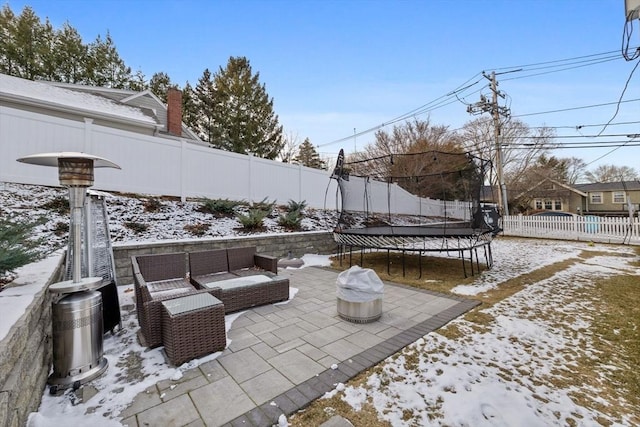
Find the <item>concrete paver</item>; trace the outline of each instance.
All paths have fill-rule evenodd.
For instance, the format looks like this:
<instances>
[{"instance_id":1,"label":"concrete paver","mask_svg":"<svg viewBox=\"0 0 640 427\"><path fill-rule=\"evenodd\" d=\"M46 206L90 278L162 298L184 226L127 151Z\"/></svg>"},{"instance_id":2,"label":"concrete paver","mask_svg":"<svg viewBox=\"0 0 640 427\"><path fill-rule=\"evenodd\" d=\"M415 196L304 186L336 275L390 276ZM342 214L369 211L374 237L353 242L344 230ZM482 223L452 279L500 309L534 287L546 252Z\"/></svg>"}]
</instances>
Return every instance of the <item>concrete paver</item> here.
<instances>
[{"instance_id":1,"label":"concrete paver","mask_svg":"<svg viewBox=\"0 0 640 427\"><path fill-rule=\"evenodd\" d=\"M253 401L256 405L260 405L276 397L285 392L295 385L290 381L276 369L272 369L240 384L242 388Z\"/></svg>"},{"instance_id":2,"label":"concrete paver","mask_svg":"<svg viewBox=\"0 0 640 427\"><path fill-rule=\"evenodd\" d=\"M155 406L144 411L137 415L138 423L140 425L157 426L161 425L167 427L180 427L200 419L198 412L195 407L188 394L184 394L165 403Z\"/></svg>"},{"instance_id":3,"label":"concrete paver","mask_svg":"<svg viewBox=\"0 0 640 427\"><path fill-rule=\"evenodd\" d=\"M336 315L335 284L338 273L327 268L281 269L280 275L290 278L290 287L299 289L295 298L288 302L253 308L242 313L234 322L228 332L229 345L218 358L187 371L179 381L164 380L141 393L121 415L124 422L133 427L147 425L180 426L272 426L281 414L291 414L334 388L337 382L343 382L381 361L422 336L438 328L475 306L478 302L386 283L383 301L383 315L378 321L366 324L349 323Z\"/></svg>"},{"instance_id":4,"label":"concrete paver","mask_svg":"<svg viewBox=\"0 0 640 427\"><path fill-rule=\"evenodd\" d=\"M218 358L219 362L234 380L240 383L245 381L269 370L271 366L250 348L233 353L226 354Z\"/></svg>"},{"instance_id":5,"label":"concrete paver","mask_svg":"<svg viewBox=\"0 0 640 427\"><path fill-rule=\"evenodd\" d=\"M254 403L247 395L232 377L226 377L202 387L196 391L189 394L201 416L205 424L209 426L218 426L227 423L255 407ZM160 423L148 425L165 425Z\"/></svg>"}]
</instances>

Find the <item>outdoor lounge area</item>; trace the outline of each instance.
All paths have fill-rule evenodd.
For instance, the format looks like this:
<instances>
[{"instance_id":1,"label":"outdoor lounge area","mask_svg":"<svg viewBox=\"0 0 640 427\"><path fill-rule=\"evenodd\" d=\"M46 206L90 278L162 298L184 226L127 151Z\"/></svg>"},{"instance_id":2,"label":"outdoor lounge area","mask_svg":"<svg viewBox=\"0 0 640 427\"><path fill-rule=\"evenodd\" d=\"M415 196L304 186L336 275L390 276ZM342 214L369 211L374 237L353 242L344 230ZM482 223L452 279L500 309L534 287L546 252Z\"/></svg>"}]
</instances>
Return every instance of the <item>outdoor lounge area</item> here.
<instances>
[{"instance_id":1,"label":"outdoor lounge area","mask_svg":"<svg viewBox=\"0 0 640 427\"><path fill-rule=\"evenodd\" d=\"M228 345L217 357L196 359L182 367L177 367L183 374L177 381L161 377L155 384L144 389L120 415L126 425L225 425L269 426L276 425L281 414L290 415L356 375L474 307L479 302L385 282L384 312L377 321L369 323L354 323L340 318L336 308L336 289L337 271L318 267L282 269L279 275L291 282L292 296L284 302L257 306L225 316L233 321L227 333ZM124 313L125 319L134 317L136 310ZM151 357L158 348L142 353ZM122 353L128 352L126 345L122 345ZM201 290L193 295L203 295Z\"/></svg>"},{"instance_id":2,"label":"outdoor lounge area","mask_svg":"<svg viewBox=\"0 0 640 427\"><path fill-rule=\"evenodd\" d=\"M277 258L256 253L256 247L240 247L187 253L182 252L133 256L131 260L134 282L137 315L144 344L151 348L163 345L171 362L177 364L224 349L226 342L224 327L224 314L258 306L283 301L289 299L289 279L277 276Z\"/></svg>"}]
</instances>

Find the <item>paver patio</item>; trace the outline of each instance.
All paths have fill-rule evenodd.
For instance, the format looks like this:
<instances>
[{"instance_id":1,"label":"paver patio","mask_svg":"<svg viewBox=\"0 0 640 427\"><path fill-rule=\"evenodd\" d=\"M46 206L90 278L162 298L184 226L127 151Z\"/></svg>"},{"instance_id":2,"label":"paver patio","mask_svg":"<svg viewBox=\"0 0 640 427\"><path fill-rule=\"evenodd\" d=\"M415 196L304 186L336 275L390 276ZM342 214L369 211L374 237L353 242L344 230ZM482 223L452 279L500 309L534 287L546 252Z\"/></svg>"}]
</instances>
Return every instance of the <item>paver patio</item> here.
<instances>
[{"instance_id":1,"label":"paver patio","mask_svg":"<svg viewBox=\"0 0 640 427\"><path fill-rule=\"evenodd\" d=\"M218 358L190 370L178 381L161 381L136 397L131 406L122 413L124 424L131 427L152 425L173 426L269 426L275 424L281 414L289 415L361 372L474 307L478 302L387 283L384 290L383 315L378 321L366 324L351 323L340 318L337 313L335 292L337 272L327 269L311 267L302 269L281 269L279 274L289 278L291 287L299 289L297 294L289 303L263 306L246 311L234 321L227 335L231 343Z\"/></svg>"}]
</instances>

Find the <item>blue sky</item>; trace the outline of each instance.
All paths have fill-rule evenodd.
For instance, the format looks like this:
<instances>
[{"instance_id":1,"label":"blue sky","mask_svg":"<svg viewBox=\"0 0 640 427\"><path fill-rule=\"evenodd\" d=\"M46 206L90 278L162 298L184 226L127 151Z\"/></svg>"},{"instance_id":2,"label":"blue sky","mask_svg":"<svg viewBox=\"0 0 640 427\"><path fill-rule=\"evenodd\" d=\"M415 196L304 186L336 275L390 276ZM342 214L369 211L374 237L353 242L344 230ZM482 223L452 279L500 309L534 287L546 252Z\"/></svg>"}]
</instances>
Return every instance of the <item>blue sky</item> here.
<instances>
[{"instance_id":1,"label":"blue sky","mask_svg":"<svg viewBox=\"0 0 640 427\"><path fill-rule=\"evenodd\" d=\"M617 102L637 60L626 62L620 54L624 24L624 0L528 0L458 1L290 0L274 1L66 0L1 1L17 13L29 4L41 19L48 17L56 29L67 21L80 32L86 44L109 31L124 61L135 70L141 69L148 79L159 70L168 73L174 82L182 86L188 81L194 86L206 67L213 71L225 66L230 56L246 56L268 91L286 134L310 139L324 156L333 156L343 147L347 152L373 141L375 134L353 135L375 127L442 97L469 80L481 82L459 94L466 103L478 102L480 93L490 95L480 71L508 71L524 65L581 57L588 63L602 56L590 56L612 51L607 62L556 72L557 68L536 70L530 65L521 72L499 75L500 89L507 94L511 113L531 126L555 126L559 136L579 136L558 141L595 143L606 139L588 138L603 129L590 125L607 123L615 113L616 105L531 115L537 113ZM601 133L620 135L609 139L628 141L627 134L640 134L640 94L640 70L636 71L629 83L616 119ZM553 154L559 157L580 157L593 167L602 164L626 165L640 170L640 146L625 146L604 157L613 147L556 150ZM438 109L427 109L416 117L456 129L475 117L468 114L463 102L454 101ZM636 20L631 46L640 46L640 25Z\"/></svg>"}]
</instances>

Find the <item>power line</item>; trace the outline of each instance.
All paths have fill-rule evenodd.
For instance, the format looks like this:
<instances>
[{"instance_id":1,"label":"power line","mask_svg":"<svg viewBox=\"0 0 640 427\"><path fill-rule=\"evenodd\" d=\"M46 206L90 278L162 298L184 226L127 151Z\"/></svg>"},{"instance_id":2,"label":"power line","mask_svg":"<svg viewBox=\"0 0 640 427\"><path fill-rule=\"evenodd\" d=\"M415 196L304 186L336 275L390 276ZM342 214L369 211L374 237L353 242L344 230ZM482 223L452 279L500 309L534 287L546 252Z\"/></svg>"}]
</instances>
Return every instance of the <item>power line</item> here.
<instances>
[{"instance_id":1,"label":"power line","mask_svg":"<svg viewBox=\"0 0 640 427\"><path fill-rule=\"evenodd\" d=\"M616 145L610 144L603 144L605 143L598 144L576 145L569 145L549 146L544 148L549 150L562 149L579 149L602 148L608 148L615 147L613 151L623 147L633 147L640 146L640 142L629 143L629 141L625 142L621 141L611 141ZM509 149L520 150L526 150L537 149L541 147L513 146L509 146ZM601 156L587 164L584 166L588 166L593 163L603 158L610 154L610 152Z\"/></svg>"},{"instance_id":2,"label":"power line","mask_svg":"<svg viewBox=\"0 0 640 427\"><path fill-rule=\"evenodd\" d=\"M565 108L567 109L550 110L541 112L529 113L522 114L511 116L515 118L530 116L547 114L561 112L572 111L582 109L594 108L599 107L606 106L615 105L619 103L624 103L635 102L640 101L640 98L633 99L619 102L613 102L597 104L590 105L577 107Z\"/></svg>"},{"instance_id":3,"label":"power line","mask_svg":"<svg viewBox=\"0 0 640 427\"><path fill-rule=\"evenodd\" d=\"M427 113L451 104L458 102L457 98L452 99L452 96L443 95L424 105L409 112L388 121L384 122L379 125L372 127L351 135L323 144L316 146L319 148L350 140L355 137L359 137L378 130L389 125L423 114ZM483 86L483 87L466 95L467 96L477 93L487 86ZM462 88L465 90L471 86L471 85ZM480 80L472 84L477 84ZM448 96L448 99L442 99Z\"/></svg>"},{"instance_id":4,"label":"power line","mask_svg":"<svg viewBox=\"0 0 640 427\"><path fill-rule=\"evenodd\" d=\"M529 64L526 64L514 66L498 68L495 68L496 71L500 70L509 69L521 68L525 69L531 67L556 63L572 61L599 56L609 55L614 53L618 53L618 49L614 51L611 51L581 56L563 59L542 62Z\"/></svg>"},{"instance_id":5,"label":"power line","mask_svg":"<svg viewBox=\"0 0 640 427\"><path fill-rule=\"evenodd\" d=\"M503 81L511 80L515 80L543 75L575 69L598 64L608 62L619 59L618 57L614 59L607 59L589 63L587 64L579 65L548 71L536 73L513 77L503 79Z\"/></svg>"},{"instance_id":6,"label":"power line","mask_svg":"<svg viewBox=\"0 0 640 427\"><path fill-rule=\"evenodd\" d=\"M629 135L627 132L622 134L617 134L595 135L571 135L549 136L539 136L535 135L529 136L503 136L502 138L503 140L514 139L530 139L534 140L557 139L562 139L585 138L595 138L618 137L625 137Z\"/></svg>"},{"instance_id":7,"label":"power line","mask_svg":"<svg viewBox=\"0 0 640 427\"><path fill-rule=\"evenodd\" d=\"M587 127L598 127L606 125L602 123L600 124L596 124L576 125L554 126L530 126L529 129L571 129L578 130ZM631 121L627 122L610 123L609 126L615 126L635 124L639 124L640 121Z\"/></svg>"},{"instance_id":8,"label":"power line","mask_svg":"<svg viewBox=\"0 0 640 427\"><path fill-rule=\"evenodd\" d=\"M316 146L319 148L350 140L370 133L392 124L433 111L456 102L463 102L459 97L462 93L478 84L483 79L481 78L471 83L470 82L483 73L479 72L453 90L423 105L380 124L356 133ZM532 74L502 79L507 80L519 79L584 67L615 60L619 57L611 55L619 51L610 51L594 54L517 66L496 68L493 70L510 70L507 72L525 72L558 67L565 67L559 69L536 74ZM552 110L544 112L523 114L512 117L521 117L567 111L586 108L594 108L600 106L614 105L616 102L558 110ZM487 87L486 85L464 96L469 96L478 92ZM632 102L640 100L635 99L622 102Z\"/></svg>"},{"instance_id":9,"label":"power line","mask_svg":"<svg viewBox=\"0 0 640 427\"><path fill-rule=\"evenodd\" d=\"M609 124L609 123L613 121L617 115L619 111L620 105L622 102L623 97L628 87L628 85L635 71L640 63L640 61L635 65L626 81L623 89L618 101L614 115L611 118L605 125L602 129L598 135L600 135L606 129Z\"/></svg>"}]
</instances>

